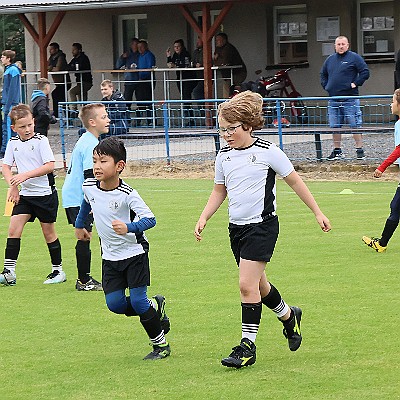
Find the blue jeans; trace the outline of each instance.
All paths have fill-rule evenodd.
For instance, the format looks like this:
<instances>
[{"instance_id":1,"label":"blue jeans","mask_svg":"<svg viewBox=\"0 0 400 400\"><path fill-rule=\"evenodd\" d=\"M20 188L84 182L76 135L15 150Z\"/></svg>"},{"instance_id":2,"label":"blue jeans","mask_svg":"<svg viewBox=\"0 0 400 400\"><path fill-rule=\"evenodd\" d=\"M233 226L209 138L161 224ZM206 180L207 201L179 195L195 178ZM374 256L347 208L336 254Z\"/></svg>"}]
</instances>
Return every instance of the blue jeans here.
<instances>
[{"instance_id":1,"label":"blue jeans","mask_svg":"<svg viewBox=\"0 0 400 400\"><path fill-rule=\"evenodd\" d=\"M359 99L348 99L344 100L329 100L328 105L329 126L332 128L339 128L346 123L352 128L360 127L362 124L362 116Z\"/></svg>"}]
</instances>

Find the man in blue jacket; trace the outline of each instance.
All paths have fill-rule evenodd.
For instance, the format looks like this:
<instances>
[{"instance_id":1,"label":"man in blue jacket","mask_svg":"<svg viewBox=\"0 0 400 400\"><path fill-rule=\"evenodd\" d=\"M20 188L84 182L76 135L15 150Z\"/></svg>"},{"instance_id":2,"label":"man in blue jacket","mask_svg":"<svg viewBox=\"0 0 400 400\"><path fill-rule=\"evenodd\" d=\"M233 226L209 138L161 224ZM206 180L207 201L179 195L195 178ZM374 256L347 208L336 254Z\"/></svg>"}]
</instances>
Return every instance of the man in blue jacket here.
<instances>
[{"instance_id":1,"label":"man in blue jacket","mask_svg":"<svg viewBox=\"0 0 400 400\"><path fill-rule=\"evenodd\" d=\"M11 125L8 115L12 107L20 103L21 101L21 75L22 71L14 64L16 53L12 50L3 50L1 58L1 62L4 66L3 85L2 100L1 100L3 116L2 132L2 143L0 151L0 158L4 157L5 150L12 133L10 125Z\"/></svg>"},{"instance_id":2,"label":"man in blue jacket","mask_svg":"<svg viewBox=\"0 0 400 400\"><path fill-rule=\"evenodd\" d=\"M345 121L352 128L360 127L362 123L362 116L359 99L354 99L350 97L359 95L358 87L363 85L370 75L368 67L366 63L362 57L356 53L349 50L349 42L347 37L343 36L338 36L335 41L335 53L328 57L325 61L320 72L321 84L324 89L328 92L329 96L345 96L349 98L345 99L335 99L329 100L328 104L329 124L331 128L340 128ZM341 147L341 133L333 133L334 148L327 160L336 160L344 157ZM356 153L357 159L365 159L364 151L362 147L362 137L360 133L353 133L356 146Z\"/></svg>"}]
</instances>

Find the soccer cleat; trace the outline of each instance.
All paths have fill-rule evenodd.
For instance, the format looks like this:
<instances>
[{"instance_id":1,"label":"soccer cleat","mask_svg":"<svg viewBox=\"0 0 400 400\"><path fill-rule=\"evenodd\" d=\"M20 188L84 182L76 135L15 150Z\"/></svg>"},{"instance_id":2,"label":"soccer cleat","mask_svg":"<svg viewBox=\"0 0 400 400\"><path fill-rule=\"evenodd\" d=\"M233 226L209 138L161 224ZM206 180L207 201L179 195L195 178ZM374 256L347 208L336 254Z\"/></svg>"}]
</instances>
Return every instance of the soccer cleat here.
<instances>
[{"instance_id":1,"label":"soccer cleat","mask_svg":"<svg viewBox=\"0 0 400 400\"><path fill-rule=\"evenodd\" d=\"M76 282L76 287L75 285L76 290L81 291L103 291L102 284L94 279L95 278L90 277L89 281L85 282L87 283L83 283L78 279Z\"/></svg>"},{"instance_id":2,"label":"soccer cleat","mask_svg":"<svg viewBox=\"0 0 400 400\"><path fill-rule=\"evenodd\" d=\"M292 351L296 351L300 347L302 340L300 325L302 314L302 310L297 307L291 306L290 308L293 313L293 317L286 321L281 321L284 325L283 334L288 340L289 349Z\"/></svg>"},{"instance_id":3,"label":"soccer cleat","mask_svg":"<svg viewBox=\"0 0 400 400\"><path fill-rule=\"evenodd\" d=\"M356 156L357 160L362 160L366 158L365 155L364 150L362 148L358 148L357 150L356 148Z\"/></svg>"},{"instance_id":4,"label":"soccer cleat","mask_svg":"<svg viewBox=\"0 0 400 400\"><path fill-rule=\"evenodd\" d=\"M246 338L242 338L240 344L231 349L233 350L229 356L221 360L222 365L227 367L240 368L254 364L256 360L256 347L254 343L250 340Z\"/></svg>"},{"instance_id":5,"label":"soccer cleat","mask_svg":"<svg viewBox=\"0 0 400 400\"><path fill-rule=\"evenodd\" d=\"M387 248L387 246L381 246L379 240L381 239L372 237L371 238L367 236L363 236L362 239L363 242L368 246L375 250L375 251L380 253L384 252Z\"/></svg>"},{"instance_id":6,"label":"soccer cleat","mask_svg":"<svg viewBox=\"0 0 400 400\"><path fill-rule=\"evenodd\" d=\"M329 161L344 159L344 155L341 150L338 150L334 149L330 155L325 159Z\"/></svg>"},{"instance_id":7,"label":"soccer cleat","mask_svg":"<svg viewBox=\"0 0 400 400\"><path fill-rule=\"evenodd\" d=\"M157 312L159 316L161 324L161 326L164 332L164 334L167 334L170 330L170 321L165 312L165 303L166 305L165 297L159 294L152 297L155 301L157 304Z\"/></svg>"},{"instance_id":8,"label":"soccer cleat","mask_svg":"<svg viewBox=\"0 0 400 400\"><path fill-rule=\"evenodd\" d=\"M6 268L5 267L0 275L0 284L4 285L5 286L11 286L16 285L16 275Z\"/></svg>"},{"instance_id":9,"label":"soccer cleat","mask_svg":"<svg viewBox=\"0 0 400 400\"><path fill-rule=\"evenodd\" d=\"M164 343L166 344L154 345L153 346L153 351L143 358L143 360L153 360L162 359L168 357L171 353L170 347L168 343Z\"/></svg>"},{"instance_id":10,"label":"soccer cleat","mask_svg":"<svg viewBox=\"0 0 400 400\"><path fill-rule=\"evenodd\" d=\"M63 271L54 270L54 271L47 276L45 281L42 283L47 284L55 284L64 282L67 280L65 272Z\"/></svg>"}]
</instances>

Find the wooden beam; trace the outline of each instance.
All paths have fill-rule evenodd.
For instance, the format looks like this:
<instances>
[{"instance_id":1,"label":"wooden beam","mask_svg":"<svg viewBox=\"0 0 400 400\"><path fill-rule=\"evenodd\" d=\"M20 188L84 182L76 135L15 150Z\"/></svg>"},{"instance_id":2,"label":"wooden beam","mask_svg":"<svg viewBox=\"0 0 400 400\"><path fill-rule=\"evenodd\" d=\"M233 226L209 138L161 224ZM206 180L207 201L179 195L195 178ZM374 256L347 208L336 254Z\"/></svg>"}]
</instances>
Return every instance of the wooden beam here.
<instances>
[{"instance_id":1,"label":"wooden beam","mask_svg":"<svg viewBox=\"0 0 400 400\"><path fill-rule=\"evenodd\" d=\"M219 29L219 27L222 23L225 17L231 9L233 6L233 2L231 1L225 3L221 11L215 20L212 26L208 29L207 34L207 39L210 40L212 39Z\"/></svg>"},{"instance_id":2,"label":"wooden beam","mask_svg":"<svg viewBox=\"0 0 400 400\"><path fill-rule=\"evenodd\" d=\"M25 15L26 14L17 14L19 18L32 37L37 44L39 41L39 36L32 24L30 22Z\"/></svg>"},{"instance_id":3,"label":"wooden beam","mask_svg":"<svg viewBox=\"0 0 400 400\"><path fill-rule=\"evenodd\" d=\"M182 13L185 18L196 32L200 37L202 35L202 31L197 22L194 18L192 14L185 5L179 5L179 7Z\"/></svg>"},{"instance_id":4,"label":"wooden beam","mask_svg":"<svg viewBox=\"0 0 400 400\"><path fill-rule=\"evenodd\" d=\"M41 76L39 77L46 78L48 77L47 64L47 46L45 45L46 29L46 13L42 12L38 13L38 21L39 39L38 44L39 48L40 60L40 66Z\"/></svg>"}]
</instances>

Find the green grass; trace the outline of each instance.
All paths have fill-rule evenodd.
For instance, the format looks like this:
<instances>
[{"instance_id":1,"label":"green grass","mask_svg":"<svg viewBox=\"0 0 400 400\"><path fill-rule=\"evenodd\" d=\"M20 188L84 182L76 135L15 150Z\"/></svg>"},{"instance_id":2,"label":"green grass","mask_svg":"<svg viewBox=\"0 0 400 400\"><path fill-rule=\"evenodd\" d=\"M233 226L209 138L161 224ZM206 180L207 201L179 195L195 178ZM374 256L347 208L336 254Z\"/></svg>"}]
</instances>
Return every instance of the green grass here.
<instances>
[{"instance_id":1,"label":"green grass","mask_svg":"<svg viewBox=\"0 0 400 400\"><path fill-rule=\"evenodd\" d=\"M290 352L281 331L281 325L265 307L257 343L257 364L242 370L228 370L220 365L220 361L240 339L241 332L237 269L228 245L226 206L222 207L208 224L201 244L193 238L194 226L212 187L212 182L205 180L128 180L140 193L157 217L157 226L149 232L152 281L148 294L163 293L167 298L167 311L171 321L171 332L167 335L173 351L170 358L156 362L143 362L142 357L150 351L147 338L137 318L126 318L107 311L102 292L79 293L74 290L76 274L73 230L67 224L64 212L60 212L57 228L63 248L63 261L68 280L65 284L44 286L42 282L50 270L49 257L38 223L28 225L24 231L20 258L17 266L18 284L14 287L0 287L1 309L0 320L2 388L0 399L84 399L275 399L400 399L398 313L399 295L399 231L395 234L386 253L375 253L360 242L363 234L379 235L389 211L389 204L397 183L373 182L308 182L309 186L323 210L332 222L333 230L325 235L318 227L312 214L282 181L278 181L278 211L282 230L273 258L267 268L267 275L278 288L287 302L303 308L303 345L296 353ZM93 240L93 274L97 278L101 277L98 241ZM0 221L1 242L5 243L9 218L3 216ZM5 180L0 182L2 205L5 199ZM354 190L353 196L338 194L344 189Z\"/></svg>"}]
</instances>

